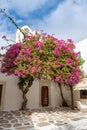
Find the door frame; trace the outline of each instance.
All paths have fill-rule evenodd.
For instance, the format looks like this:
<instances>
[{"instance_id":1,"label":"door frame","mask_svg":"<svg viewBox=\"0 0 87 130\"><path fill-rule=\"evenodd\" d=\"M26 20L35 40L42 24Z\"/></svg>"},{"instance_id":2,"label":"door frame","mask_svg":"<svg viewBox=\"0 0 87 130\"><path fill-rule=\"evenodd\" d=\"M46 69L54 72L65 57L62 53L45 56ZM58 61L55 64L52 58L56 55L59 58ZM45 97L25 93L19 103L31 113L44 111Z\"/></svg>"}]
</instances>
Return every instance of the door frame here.
<instances>
[{"instance_id":1,"label":"door frame","mask_svg":"<svg viewBox=\"0 0 87 130\"><path fill-rule=\"evenodd\" d=\"M6 86L6 82L1 80L0 79L0 83L2 86L2 92L1 101L0 110L4 110L5 100L5 94Z\"/></svg>"},{"instance_id":2,"label":"door frame","mask_svg":"<svg viewBox=\"0 0 87 130\"><path fill-rule=\"evenodd\" d=\"M51 81L50 80L46 80L42 79L43 80L39 80L39 107L42 107L41 102L41 91L43 86L47 86L48 88L48 94L49 98L48 96L49 100L49 105L47 107L51 106L51 90L50 85L51 87Z\"/></svg>"},{"instance_id":3,"label":"door frame","mask_svg":"<svg viewBox=\"0 0 87 130\"><path fill-rule=\"evenodd\" d=\"M45 107L49 106L49 90L48 86L42 86L41 91L41 104L44 108ZM47 99L46 103L48 104L44 104L44 99ZM44 90L46 93L43 93ZM45 96L46 96L46 97L45 98Z\"/></svg>"}]
</instances>

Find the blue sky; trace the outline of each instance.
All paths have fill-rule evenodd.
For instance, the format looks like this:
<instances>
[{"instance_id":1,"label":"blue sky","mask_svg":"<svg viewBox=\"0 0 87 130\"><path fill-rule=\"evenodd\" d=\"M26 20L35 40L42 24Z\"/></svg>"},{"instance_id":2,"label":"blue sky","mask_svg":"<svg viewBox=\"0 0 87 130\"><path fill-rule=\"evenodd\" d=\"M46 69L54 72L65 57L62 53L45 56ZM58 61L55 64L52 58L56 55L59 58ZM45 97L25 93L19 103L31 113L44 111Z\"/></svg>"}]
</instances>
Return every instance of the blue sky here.
<instances>
[{"instance_id":1,"label":"blue sky","mask_svg":"<svg viewBox=\"0 0 87 130\"><path fill-rule=\"evenodd\" d=\"M40 30L44 30L46 32L50 34L53 34L60 39L64 39L65 40L69 38L72 38L75 43L87 38L87 0L0 0L0 9L5 9L7 14L13 18L20 28L21 26L28 25L31 29L32 31L36 29ZM15 41L16 30L15 26L10 22L8 18L7 18L2 14L0 14L0 46L7 44L2 40L2 36L5 35L10 39L14 39Z\"/></svg>"}]
</instances>

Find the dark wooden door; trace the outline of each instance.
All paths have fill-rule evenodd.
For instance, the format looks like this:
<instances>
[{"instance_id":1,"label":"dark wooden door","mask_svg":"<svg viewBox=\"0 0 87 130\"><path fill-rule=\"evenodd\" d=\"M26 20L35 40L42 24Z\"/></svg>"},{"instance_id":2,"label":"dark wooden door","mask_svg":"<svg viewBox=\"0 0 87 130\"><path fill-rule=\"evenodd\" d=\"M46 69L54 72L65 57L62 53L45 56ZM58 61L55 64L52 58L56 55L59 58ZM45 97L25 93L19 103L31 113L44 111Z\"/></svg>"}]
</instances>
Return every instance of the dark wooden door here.
<instances>
[{"instance_id":1,"label":"dark wooden door","mask_svg":"<svg viewBox=\"0 0 87 130\"><path fill-rule=\"evenodd\" d=\"M42 86L41 93L41 105L44 106L48 106L49 104L49 98L48 87L46 86Z\"/></svg>"},{"instance_id":2,"label":"dark wooden door","mask_svg":"<svg viewBox=\"0 0 87 130\"><path fill-rule=\"evenodd\" d=\"M0 104L1 106L1 102L2 90L2 86L4 86L0 84Z\"/></svg>"}]
</instances>

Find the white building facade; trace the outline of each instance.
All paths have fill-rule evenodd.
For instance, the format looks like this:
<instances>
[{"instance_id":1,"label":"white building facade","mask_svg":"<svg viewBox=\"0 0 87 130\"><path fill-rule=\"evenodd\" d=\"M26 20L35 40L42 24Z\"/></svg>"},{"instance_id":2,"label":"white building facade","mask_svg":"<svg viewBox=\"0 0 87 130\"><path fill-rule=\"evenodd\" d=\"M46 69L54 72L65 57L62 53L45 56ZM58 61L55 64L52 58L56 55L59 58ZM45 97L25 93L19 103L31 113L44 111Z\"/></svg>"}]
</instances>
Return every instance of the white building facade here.
<instances>
[{"instance_id":1,"label":"white building facade","mask_svg":"<svg viewBox=\"0 0 87 130\"><path fill-rule=\"evenodd\" d=\"M76 45L76 49L75 50L85 61L83 65L83 69L86 75L87 75L87 39L85 39L75 44Z\"/></svg>"},{"instance_id":2,"label":"white building facade","mask_svg":"<svg viewBox=\"0 0 87 130\"><path fill-rule=\"evenodd\" d=\"M61 102L60 92L58 86L58 85L51 81L47 80L42 80L36 81L36 79L33 83L33 84L29 90L29 91L26 96L27 96L28 101L27 106L27 108L38 108L43 107L42 102L43 102L42 100L42 96L44 96L44 94L45 94L45 99L45 101L47 97L48 98L47 101L48 99L48 104L45 106L50 107L54 107L61 106L61 104L62 100ZM22 93L20 89L19 89L17 84L18 82L18 78L15 76L7 76L4 74L0 74L0 110L19 110L21 108L21 104L23 100L22 97ZM63 90L65 99L67 100L70 105L69 96L70 98L70 92L67 88L63 86L64 89ZM43 93L42 91L42 87L43 88L46 87L48 88L48 90L46 93ZM47 96L46 94L47 93Z\"/></svg>"},{"instance_id":3,"label":"white building facade","mask_svg":"<svg viewBox=\"0 0 87 130\"><path fill-rule=\"evenodd\" d=\"M35 80L33 83L33 84L29 90L29 91L26 96L27 96L28 101L27 106L27 108L37 108L45 106L43 104L44 100L46 100L47 104L45 105L48 107L54 107L61 106L62 101L61 99L60 92L58 86L58 85L53 82L49 80ZM11 76L7 76L4 74L0 73L0 110L17 110L21 108L21 104L23 99L22 98L22 94L21 90L19 90L17 83L18 83L18 79L17 77L13 75ZM83 66L84 69L87 74L87 50L86 52L87 46L87 39L83 41L76 44L76 52L80 52L81 56L84 58L85 62ZM63 93L65 98L69 105L71 105L71 97L70 89L63 85L62 87L63 89ZM74 100L80 100L80 93L79 91L75 91L74 94ZM20 41L22 39L19 39L20 37L23 38L23 35L19 33L21 32L18 30L16 34L16 41ZM32 33L31 29L29 27L25 26L21 29L24 29L22 30L27 32L25 33ZM42 97L46 98L43 100Z\"/></svg>"},{"instance_id":4,"label":"white building facade","mask_svg":"<svg viewBox=\"0 0 87 130\"><path fill-rule=\"evenodd\" d=\"M81 104L85 105L83 104L87 105L87 78L84 78L82 81L75 86L76 87L74 93L74 99L77 103L77 107L79 107L79 105L78 105L80 101L80 105ZM83 58L85 62L84 61L83 68L85 76L87 75L87 39L85 39L77 43L76 44L76 49L75 50L78 54L79 55Z\"/></svg>"}]
</instances>

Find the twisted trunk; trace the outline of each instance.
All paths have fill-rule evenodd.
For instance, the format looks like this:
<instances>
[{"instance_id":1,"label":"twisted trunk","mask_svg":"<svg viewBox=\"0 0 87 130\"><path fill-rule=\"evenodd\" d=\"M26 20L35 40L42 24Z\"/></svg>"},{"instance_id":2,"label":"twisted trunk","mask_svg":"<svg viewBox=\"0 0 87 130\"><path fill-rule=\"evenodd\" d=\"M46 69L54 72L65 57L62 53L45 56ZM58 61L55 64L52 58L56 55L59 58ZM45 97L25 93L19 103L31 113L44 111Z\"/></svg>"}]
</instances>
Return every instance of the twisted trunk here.
<instances>
[{"instance_id":1,"label":"twisted trunk","mask_svg":"<svg viewBox=\"0 0 87 130\"><path fill-rule=\"evenodd\" d=\"M23 97L22 107L21 105L21 110L26 110L27 108L27 103L28 99L27 99L26 95L29 90L30 89L28 88L32 86L28 86L24 89L23 87L22 91L23 95L22 97Z\"/></svg>"},{"instance_id":2,"label":"twisted trunk","mask_svg":"<svg viewBox=\"0 0 87 130\"><path fill-rule=\"evenodd\" d=\"M71 107L73 111L74 109L74 104L73 91L73 86L71 85L69 85L71 92Z\"/></svg>"},{"instance_id":3,"label":"twisted trunk","mask_svg":"<svg viewBox=\"0 0 87 130\"><path fill-rule=\"evenodd\" d=\"M62 106L68 107L68 105L66 101L65 100L64 95L63 97L62 87L60 83L58 85L60 90L60 94L62 99Z\"/></svg>"},{"instance_id":4,"label":"twisted trunk","mask_svg":"<svg viewBox=\"0 0 87 130\"><path fill-rule=\"evenodd\" d=\"M32 86L33 80L32 76L31 78L29 78L28 82L27 80L28 83L26 87L24 88L23 86L21 89L23 96L22 95L23 99L22 106L21 105L21 110L26 110L27 108L27 103L28 99L27 99L26 95L29 90L29 88Z\"/></svg>"}]
</instances>

